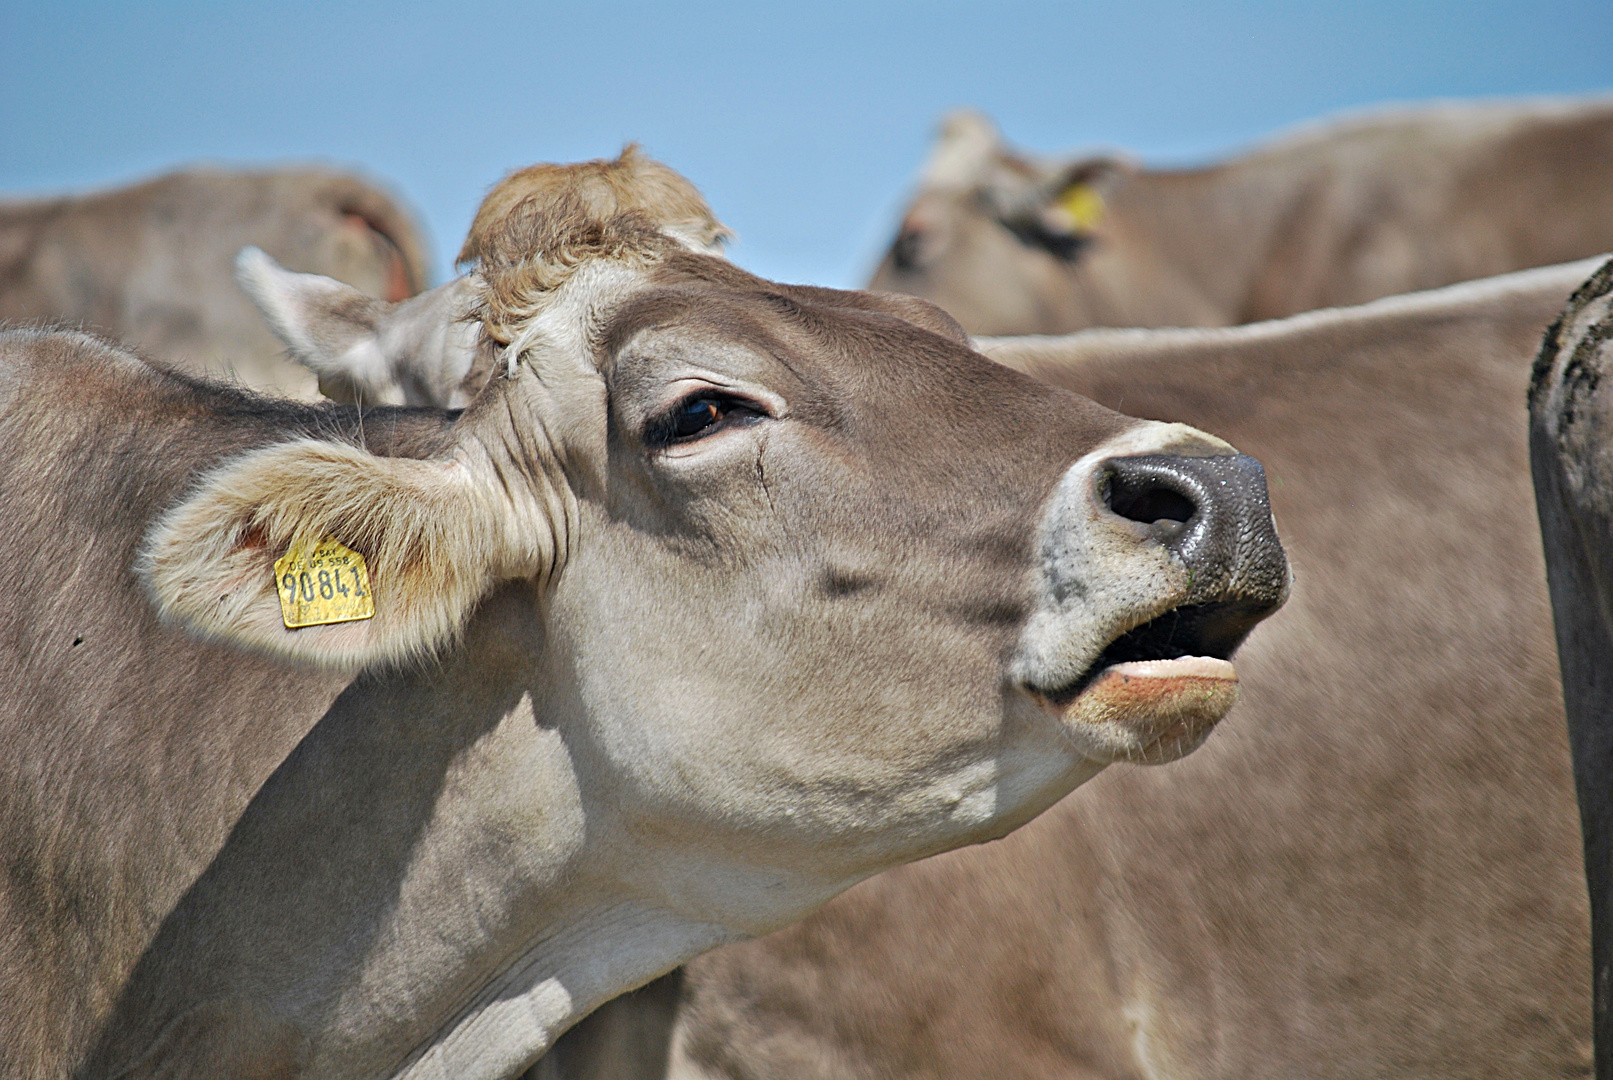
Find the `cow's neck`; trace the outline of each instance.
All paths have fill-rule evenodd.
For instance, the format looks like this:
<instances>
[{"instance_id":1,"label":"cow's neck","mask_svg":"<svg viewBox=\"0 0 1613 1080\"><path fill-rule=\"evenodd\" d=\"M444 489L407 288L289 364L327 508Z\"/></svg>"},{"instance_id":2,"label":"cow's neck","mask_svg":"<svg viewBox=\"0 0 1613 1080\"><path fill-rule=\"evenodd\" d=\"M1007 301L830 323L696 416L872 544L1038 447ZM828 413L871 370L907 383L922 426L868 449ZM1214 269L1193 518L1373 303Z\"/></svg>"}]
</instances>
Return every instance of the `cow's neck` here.
<instances>
[{"instance_id":1,"label":"cow's neck","mask_svg":"<svg viewBox=\"0 0 1613 1080\"><path fill-rule=\"evenodd\" d=\"M499 1077L538 1055L575 1020L599 1003L733 934L632 903L591 860L601 844L585 844L585 799L566 735L533 710L542 634L532 593L513 586L486 601L463 646L427 669L362 678L342 696L259 791L216 857L175 908L136 967L83 1070L88 1074L162 1075L178 1064L224 1076L253 1067L253 1075L406 1076Z\"/></svg>"},{"instance_id":2,"label":"cow's neck","mask_svg":"<svg viewBox=\"0 0 1613 1080\"><path fill-rule=\"evenodd\" d=\"M399 1080L498 1080L519 1074L550 1048L560 1035L604 1002L663 973L698 954L737 938L717 924L690 922L660 910L629 903L577 903L568 918L486 984L393 1075Z\"/></svg>"},{"instance_id":3,"label":"cow's neck","mask_svg":"<svg viewBox=\"0 0 1613 1080\"><path fill-rule=\"evenodd\" d=\"M1127 311L1113 321L1114 325L1230 325L1255 317L1256 294L1270 249L1302 191L1301 177L1277 170L1224 166L1197 170L1147 172L1136 175L1117 196L1116 216L1124 215L1130 242L1146 253L1154 274L1175 277L1175 282L1160 282L1157 295L1174 297L1171 307ZM1154 289L1136 289L1136 296L1155 296ZM1128 296L1121 304L1139 302Z\"/></svg>"}]
</instances>

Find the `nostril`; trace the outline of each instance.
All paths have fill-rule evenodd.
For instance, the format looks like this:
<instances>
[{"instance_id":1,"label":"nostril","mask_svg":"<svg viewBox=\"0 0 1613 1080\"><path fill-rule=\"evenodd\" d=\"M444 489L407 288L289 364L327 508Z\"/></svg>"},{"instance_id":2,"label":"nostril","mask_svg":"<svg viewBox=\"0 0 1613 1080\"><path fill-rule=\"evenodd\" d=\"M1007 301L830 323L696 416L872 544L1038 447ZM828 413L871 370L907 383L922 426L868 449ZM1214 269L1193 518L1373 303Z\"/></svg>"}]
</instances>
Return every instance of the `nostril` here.
<instances>
[{"instance_id":1,"label":"nostril","mask_svg":"<svg viewBox=\"0 0 1613 1080\"><path fill-rule=\"evenodd\" d=\"M1129 476L1122 472L1111 473L1107 494L1107 504L1118 516L1153 527L1167 539L1179 534L1199 509L1191 499L1179 491L1162 484L1157 476Z\"/></svg>"}]
</instances>

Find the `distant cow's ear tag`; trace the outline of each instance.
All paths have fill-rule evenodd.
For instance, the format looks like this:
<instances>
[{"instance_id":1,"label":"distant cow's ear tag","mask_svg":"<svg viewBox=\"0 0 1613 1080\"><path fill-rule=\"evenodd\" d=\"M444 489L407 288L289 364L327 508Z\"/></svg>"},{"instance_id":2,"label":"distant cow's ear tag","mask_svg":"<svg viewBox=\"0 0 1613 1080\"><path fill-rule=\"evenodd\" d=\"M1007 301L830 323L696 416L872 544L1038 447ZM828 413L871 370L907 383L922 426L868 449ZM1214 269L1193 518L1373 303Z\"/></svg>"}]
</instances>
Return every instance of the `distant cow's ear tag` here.
<instances>
[{"instance_id":1,"label":"distant cow's ear tag","mask_svg":"<svg viewBox=\"0 0 1613 1080\"><path fill-rule=\"evenodd\" d=\"M1085 183L1078 183L1068 186L1058 197L1057 204L1068 216L1076 231L1091 231L1104 216L1105 206L1103 197L1093 185Z\"/></svg>"},{"instance_id":2,"label":"distant cow's ear tag","mask_svg":"<svg viewBox=\"0 0 1613 1080\"><path fill-rule=\"evenodd\" d=\"M369 619L375 611L364 557L330 536L311 547L295 545L273 565L285 627L289 629Z\"/></svg>"}]
</instances>

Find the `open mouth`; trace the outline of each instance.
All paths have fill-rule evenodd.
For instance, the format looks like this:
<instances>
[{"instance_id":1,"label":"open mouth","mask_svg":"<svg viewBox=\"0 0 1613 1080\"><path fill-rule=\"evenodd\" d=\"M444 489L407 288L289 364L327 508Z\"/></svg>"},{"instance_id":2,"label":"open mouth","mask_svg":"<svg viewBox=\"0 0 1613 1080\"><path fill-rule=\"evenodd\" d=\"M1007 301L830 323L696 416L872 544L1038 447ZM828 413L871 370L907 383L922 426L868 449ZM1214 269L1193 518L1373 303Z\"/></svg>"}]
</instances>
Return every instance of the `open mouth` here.
<instances>
[{"instance_id":1,"label":"open mouth","mask_svg":"<svg viewBox=\"0 0 1613 1080\"><path fill-rule=\"evenodd\" d=\"M1069 735L1095 760L1155 764L1177 759L1198 746L1237 699L1237 675L1228 658L1269 608L1257 603L1226 602L1182 606L1127 631L1110 644L1079 679L1068 686L1038 696L1059 715Z\"/></svg>"}]
</instances>

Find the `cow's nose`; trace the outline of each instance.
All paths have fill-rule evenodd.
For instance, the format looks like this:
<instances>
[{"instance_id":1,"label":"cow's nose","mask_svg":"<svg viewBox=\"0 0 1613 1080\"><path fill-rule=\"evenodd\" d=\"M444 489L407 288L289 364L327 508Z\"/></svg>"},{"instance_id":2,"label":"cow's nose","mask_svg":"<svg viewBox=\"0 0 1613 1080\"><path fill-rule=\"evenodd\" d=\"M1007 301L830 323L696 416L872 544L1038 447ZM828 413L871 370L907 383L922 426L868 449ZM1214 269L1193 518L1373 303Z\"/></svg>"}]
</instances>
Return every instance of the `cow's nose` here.
<instances>
[{"instance_id":1,"label":"cow's nose","mask_svg":"<svg viewBox=\"0 0 1613 1080\"><path fill-rule=\"evenodd\" d=\"M1098 480L1106 504L1113 513L1137 525L1179 559L1192 574L1187 603L1205 603L1234 598L1278 602L1287 592L1288 566L1273 523L1264 471L1258 459L1242 454L1207 456L1158 454L1110 459Z\"/></svg>"}]
</instances>

